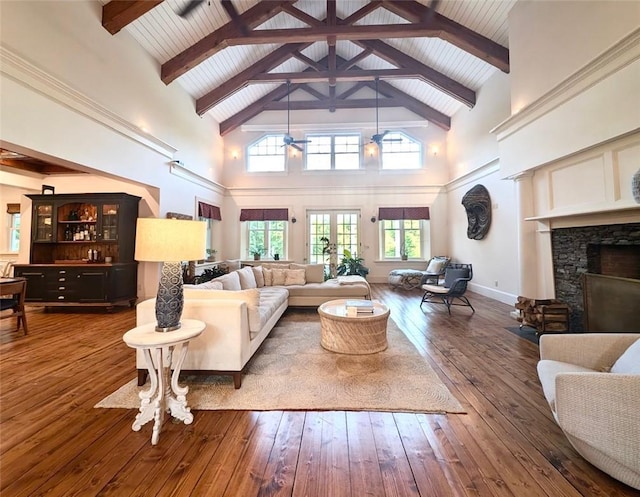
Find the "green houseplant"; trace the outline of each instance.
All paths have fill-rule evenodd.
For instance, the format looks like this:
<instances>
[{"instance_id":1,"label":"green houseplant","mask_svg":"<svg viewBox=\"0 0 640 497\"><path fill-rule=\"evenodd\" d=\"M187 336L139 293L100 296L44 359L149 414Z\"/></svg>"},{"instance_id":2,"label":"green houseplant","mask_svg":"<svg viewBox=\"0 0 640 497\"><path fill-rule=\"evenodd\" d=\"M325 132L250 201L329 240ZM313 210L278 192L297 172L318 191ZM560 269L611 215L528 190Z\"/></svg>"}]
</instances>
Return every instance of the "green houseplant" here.
<instances>
[{"instance_id":1,"label":"green houseplant","mask_svg":"<svg viewBox=\"0 0 640 497\"><path fill-rule=\"evenodd\" d=\"M370 270L362 264L364 259L356 255L351 253L348 249L344 249L342 259L340 263L337 267L337 275L358 275L366 278Z\"/></svg>"},{"instance_id":2,"label":"green houseplant","mask_svg":"<svg viewBox=\"0 0 640 497\"><path fill-rule=\"evenodd\" d=\"M260 260L261 255L266 251L265 247L261 245L255 245L257 246L253 246L250 248L250 252L253 256L255 261L256 260Z\"/></svg>"}]
</instances>

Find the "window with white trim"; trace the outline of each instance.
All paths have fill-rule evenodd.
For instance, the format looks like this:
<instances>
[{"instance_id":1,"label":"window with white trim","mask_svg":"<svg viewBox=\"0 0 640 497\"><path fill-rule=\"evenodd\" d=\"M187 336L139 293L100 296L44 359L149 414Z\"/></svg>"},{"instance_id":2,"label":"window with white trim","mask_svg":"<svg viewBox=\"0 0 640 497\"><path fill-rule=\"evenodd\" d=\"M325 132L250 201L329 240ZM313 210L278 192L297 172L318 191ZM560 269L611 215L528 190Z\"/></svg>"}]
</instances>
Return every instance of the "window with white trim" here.
<instances>
[{"instance_id":1,"label":"window with white trim","mask_svg":"<svg viewBox=\"0 0 640 497\"><path fill-rule=\"evenodd\" d=\"M247 147L247 172L281 172L285 171L286 155L286 147L282 147L284 135L267 135Z\"/></svg>"},{"instance_id":2,"label":"window with white trim","mask_svg":"<svg viewBox=\"0 0 640 497\"><path fill-rule=\"evenodd\" d=\"M9 218L9 252L18 252L20 244L20 213L8 214Z\"/></svg>"},{"instance_id":3,"label":"window with white trim","mask_svg":"<svg viewBox=\"0 0 640 497\"><path fill-rule=\"evenodd\" d=\"M390 132L385 135L380 148L381 162L383 170L416 169L422 168L422 146L419 142L402 132Z\"/></svg>"},{"instance_id":4,"label":"window with white trim","mask_svg":"<svg viewBox=\"0 0 640 497\"><path fill-rule=\"evenodd\" d=\"M381 259L400 259L404 253L408 259L424 259L428 258L424 247L428 246L430 230L430 225L428 220L380 220L381 238Z\"/></svg>"},{"instance_id":5,"label":"window with white trim","mask_svg":"<svg viewBox=\"0 0 640 497\"><path fill-rule=\"evenodd\" d=\"M305 145L306 170L349 170L360 169L361 157L361 138L359 134L337 134L325 135L315 134L305 136L310 142Z\"/></svg>"},{"instance_id":6,"label":"window with white trim","mask_svg":"<svg viewBox=\"0 0 640 497\"><path fill-rule=\"evenodd\" d=\"M246 257L253 258L253 251L259 251L261 256L273 257L276 253L281 258L286 259L286 247L287 221L246 221L247 237L247 252Z\"/></svg>"}]
</instances>

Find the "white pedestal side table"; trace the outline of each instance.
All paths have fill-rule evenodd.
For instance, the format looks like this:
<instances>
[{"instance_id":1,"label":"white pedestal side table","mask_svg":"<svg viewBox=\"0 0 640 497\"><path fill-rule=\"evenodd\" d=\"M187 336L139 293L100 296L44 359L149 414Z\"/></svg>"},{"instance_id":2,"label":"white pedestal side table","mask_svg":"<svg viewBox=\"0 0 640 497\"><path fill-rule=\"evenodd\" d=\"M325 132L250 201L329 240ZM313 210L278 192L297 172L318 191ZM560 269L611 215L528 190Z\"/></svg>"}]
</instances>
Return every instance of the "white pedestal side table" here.
<instances>
[{"instance_id":1,"label":"white pedestal side table","mask_svg":"<svg viewBox=\"0 0 640 497\"><path fill-rule=\"evenodd\" d=\"M152 444L157 445L166 411L186 424L193 422L193 415L187 406L186 397L188 386L178 386L178 380L180 371L188 350L189 341L201 334L205 327L205 323L199 320L185 319L181 321L181 328L170 332L155 332L155 323L139 326L125 333L123 339L128 346L134 348L142 350L147 364L151 385L149 390L140 391L141 406L132 427L133 431L139 431L144 424L153 419L154 423L152 435ZM173 352L176 346L180 346L174 366L173 375L170 376Z\"/></svg>"}]
</instances>

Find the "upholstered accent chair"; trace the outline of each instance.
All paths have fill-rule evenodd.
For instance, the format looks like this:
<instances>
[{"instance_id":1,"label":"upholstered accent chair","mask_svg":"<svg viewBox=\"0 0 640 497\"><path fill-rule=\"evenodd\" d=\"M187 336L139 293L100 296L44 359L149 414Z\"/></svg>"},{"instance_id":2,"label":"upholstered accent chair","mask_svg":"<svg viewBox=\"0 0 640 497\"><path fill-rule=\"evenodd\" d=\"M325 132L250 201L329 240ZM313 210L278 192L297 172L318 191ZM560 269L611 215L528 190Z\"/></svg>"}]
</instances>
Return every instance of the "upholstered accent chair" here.
<instances>
[{"instance_id":1,"label":"upholstered accent chair","mask_svg":"<svg viewBox=\"0 0 640 497\"><path fill-rule=\"evenodd\" d=\"M577 452L593 465L615 478L640 491L640 333L578 333L572 334L545 334L540 337L540 359L537 368L544 395L550 407L555 420Z\"/></svg>"},{"instance_id":2,"label":"upholstered accent chair","mask_svg":"<svg viewBox=\"0 0 640 497\"><path fill-rule=\"evenodd\" d=\"M473 278L472 264L467 264L451 263L446 267L445 272L444 284L442 286L427 283L422 285L424 293L420 304L421 308L424 303L430 303L445 304L450 315L452 305L469 306L474 313L475 310L466 296L464 295L467 289L467 284Z\"/></svg>"}]
</instances>

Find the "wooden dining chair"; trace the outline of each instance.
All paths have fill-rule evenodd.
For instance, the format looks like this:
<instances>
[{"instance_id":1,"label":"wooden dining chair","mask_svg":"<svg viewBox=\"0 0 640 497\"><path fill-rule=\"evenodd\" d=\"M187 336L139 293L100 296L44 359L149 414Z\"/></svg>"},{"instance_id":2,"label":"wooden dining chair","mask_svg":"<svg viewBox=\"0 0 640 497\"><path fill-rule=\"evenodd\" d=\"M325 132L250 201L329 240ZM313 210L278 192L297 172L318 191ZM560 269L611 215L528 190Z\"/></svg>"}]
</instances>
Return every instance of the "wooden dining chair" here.
<instances>
[{"instance_id":1,"label":"wooden dining chair","mask_svg":"<svg viewBox=\"0 0 640 497\"><path fill-rule=\"evenodd\" d=\"M17 326L16 331L19 331L22 323L25 335L28 333L26 314L24 306L26 287L26 279L22 278L12 278L10 281L0 282L0 311L12 309L14 313L3 317L15 316L17 319Z\"/></svg>"}]
</instances>

